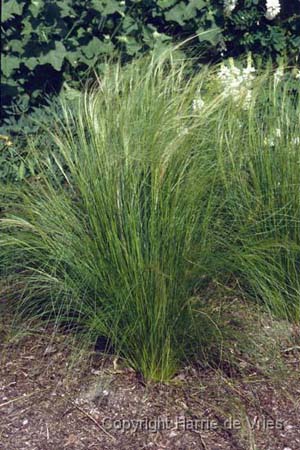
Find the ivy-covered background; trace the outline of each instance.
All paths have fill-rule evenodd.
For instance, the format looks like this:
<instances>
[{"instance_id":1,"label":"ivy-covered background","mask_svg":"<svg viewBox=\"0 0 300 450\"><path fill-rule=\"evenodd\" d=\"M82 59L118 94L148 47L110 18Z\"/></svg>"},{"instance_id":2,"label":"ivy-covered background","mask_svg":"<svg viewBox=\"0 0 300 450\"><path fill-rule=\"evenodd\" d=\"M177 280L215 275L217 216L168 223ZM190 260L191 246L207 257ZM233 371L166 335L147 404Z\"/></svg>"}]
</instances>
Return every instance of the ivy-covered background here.
<instances>
[{"instance_id":1,"label":"ivy-covered background","mask_svg":"<svg viewBox=\"0 0 300 450\"><path fill-rule=\"evenodd\" d=\"M147 51L161 52L169 45L187 40L181 51L195 62L196 68L199 64L220 60L229 56L237 57L249 51L258 58L277 60L282 57L294 63L298 57L300 46L300 1L281 0L281 13L272 21L266 18L266 0L238 0L235 9L229 13L224 6L224 0L89 0L4 0L2 4L1 77L1 124L0 133L13 135L14 133L38 130L29 123L32 112L49 101L50 97L64 91L71 93L94 77L94 71L101 72L105 58L120 57L124 62ZM12 149L6 146L4 151L12 153Z\"/></svg>"},{"instance_id":2,"label":"ivy-covered background","mask_svg":"<svg viewBox=\"0 0 300 450\"><path fill-rule=\"evenodd\" d=\"M100 69L103 57L118 53L125 60L148 50L161 51L172 42L181 41L197 34L198 38L189 41L185 47L185 51L202 61L206 61L231 55L236 56L248 50L263 57L276 57L286 54L290 57L297 57L300 46L300 1L282 1L282 12L275 20L270 21L265 18L266 0L240 0L231 14L226 14L223 0L128 0L124 1L110 0L82 0L78 2L71 0L4 0L2 8L2 87L1 92L4 117L13 105L15 114L23 112L43 102L46 94L59 92L64 82L73 84L85 81L91 68Z\"/></svg>"}]
</instances>

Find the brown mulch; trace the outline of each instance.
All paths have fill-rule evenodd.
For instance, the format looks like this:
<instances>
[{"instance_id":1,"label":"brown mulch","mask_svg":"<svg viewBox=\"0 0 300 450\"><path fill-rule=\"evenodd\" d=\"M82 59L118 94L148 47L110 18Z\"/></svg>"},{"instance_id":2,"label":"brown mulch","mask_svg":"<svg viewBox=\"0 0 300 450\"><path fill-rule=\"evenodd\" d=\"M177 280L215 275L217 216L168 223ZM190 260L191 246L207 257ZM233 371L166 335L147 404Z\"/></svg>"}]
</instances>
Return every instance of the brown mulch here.
<instances>
[{"instance_id":1,"label":"brown mulch","mask_svg":"<svg viewBox=\"0 0 300 450\"><path fill-rule=\"evenodd\" d=\"M233 376L221 370L186 368L168 384L145 384L141 378L119 361L92 353L81 367L77 364L72 366L71 345L66 344L70 336L58 335L51 337L45 329L44 335L27 335L14 344L3 344L0 371L0 450L115 450L161 449L199 450L300 450L300 407L299 360L298 349L292 349L285 354L286 368L274 377L251 370L244 375Z\"/></svg>"}]
</instances>

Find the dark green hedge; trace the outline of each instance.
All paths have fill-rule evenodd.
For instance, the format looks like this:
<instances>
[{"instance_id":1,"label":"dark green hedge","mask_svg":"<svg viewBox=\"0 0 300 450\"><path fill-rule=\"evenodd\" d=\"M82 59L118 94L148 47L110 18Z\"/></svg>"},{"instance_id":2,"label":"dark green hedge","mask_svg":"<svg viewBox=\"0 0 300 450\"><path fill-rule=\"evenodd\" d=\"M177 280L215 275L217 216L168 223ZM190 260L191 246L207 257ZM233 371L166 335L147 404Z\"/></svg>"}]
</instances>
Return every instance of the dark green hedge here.
<instances>
[{"instance_id":1,"label":"dark green hedge","mask_svg":"<svg viewBox=\"0 0 300 450\"><path fill-rule=\"evenodd\" d=\"M113 0L4 0L2 7L2 64L1 68L2 84L1 95L3 119L10 113L17 115L43 103L47 94L58 93L64 82L85 82L91 68L101 69L102 58L118 53L125 60L148 50L160 51L172 43L182 41L198 33L198 38L189 41L183 49L189 55L200 61L216 60L228 56L236 56L248 50L263 57L277 57L285 54L292 58L297 57L300 46L300 1L282 0L282 13L271 22L265 18L266 0L239 0L237 5L230 15L225 13L223 0L134 0L119 1Z\"/></svg>"}]
</instances>

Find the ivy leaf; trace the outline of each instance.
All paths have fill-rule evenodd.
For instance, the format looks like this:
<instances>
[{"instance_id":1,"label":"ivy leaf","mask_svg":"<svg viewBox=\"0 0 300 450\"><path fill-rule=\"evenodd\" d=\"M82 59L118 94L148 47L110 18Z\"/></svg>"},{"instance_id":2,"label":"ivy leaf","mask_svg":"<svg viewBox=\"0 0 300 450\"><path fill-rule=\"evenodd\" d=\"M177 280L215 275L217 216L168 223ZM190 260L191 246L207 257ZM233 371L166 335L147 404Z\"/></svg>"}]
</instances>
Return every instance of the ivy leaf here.
<instances>
[{"instance_id":1,"label":"ivy leaf","mask_svg":"<svg viewBox=\"0 0 300 450\"><path fill-rule=\"evenodd\" d=\"M117 38L119 42L120 42L126 45L126 53L127 51L128 55L133 56L137 54L140 50L142 47L143 46L139 43L137 41L134 37L130 36L121 36Z\"/></svg>"},{"instance_id":2,"label":"ivy leaf","mask_svg":"<svg viewBox=\"0 0 300 450\"><path fill-rule=\"evenodd\" d=\"M117 12L123 12L124 8L121 7L120 2L119 2L115 0L109 0L105 1L101 0L92 0L92 4L95 10L99 12L104 16L116 13Z\"/></svg>"},{"instance_id":3,"label":"ivy leaf","mask_svg":"<svg viewBox=\"0 0 300 450\"><path fill-rule=\"evenodd\" d=\"M33 28L29 20L24 20L23 23L22 33L23 37L24 38L32 33L33 29Z\"/></svg>"},{"instance_id":4,"label":"ivy leaf","mask_svg":"<svg viewBox=\"0 0 300 450\"><path fill-rule=\"evenodd\" d=\"M19 3L15 0L7 0L9 1L4 1L3 5L2 18L3 22L7 21L9 19L14 15L22 15L23 9L23 5Z\"/></svg>"},{"instance_id":5,"label":"ivy leaf","mask_svg":"<svg viewBox=\"0 0 300 450\"><path fill-rule=\"evenodd\" d=\"M60 15L62 18L67 17L74 17L75 15L74 9L71 7L69 3L64 0L59 0L57 1L57 5L60 9Z\"/></svg>"},{"instance_id":6,"label":"ivy leaf","mask_svg":"<svg viewBox=\"0 0 300 450\"><path fill-rule=\"evenodd\" d=\"M66 58L73 67L74 67L77 65L79 58L80 60L80 56L79 52L75 51L70 51L66 54Z\"/></svg>"},{"instance_id":7,"label":"ivy leaf","mask_svg":"<svg viewBox=\"0 0 300 450\"><path fill-rule=\"evenodd\" d=\"M132 17L128 16L125 16L124 20L122 22L122 27L126 32L126 34L130 34L132 31L136 31L139 29L137 21Z\"/></svg>"},{"instance_id":8,"label":"ivy leaf","mask_svg":"<svg viewBox=\"0 0 300 450\"><path fill-rule=\"evenodd\" d=\"M99 49L101 45L101 41L99 38L95 37L88 43L88 45L84 47L83 48L82 50L83 52L87 58L93 58L99 51Z\"/></svg>"},{"instance_id":9,"label":"ivy leaf","mask_svg":"<svg viewBox=\"0 0 300 450\"><path fill-rule=\"evenodd\" d=\"M9 41L9 49L14 52L20 53L22 50L23 46L21 41L16 39L13 39Z\"/></svg>"},{"instance_id":10,"label":"ivy leaf","mask_svg":"<svg viewBox=\"0 0 300 450\"><path fill-rule=\"evenodd\" d=\"M221 30L219 27L215 26L215 28L212 28L204 32L203 29L198 29L197 32L199 41L207 41L214 46L217 45L220 40L221 36Z\"/></svg>"},{"instance_id":11,"label":"ivy leaf","mask_svg":"<svg viewBox=\"0 0 300 450\"><path fill-rule=\"evenodd\" d=\"M15 69L19 68L20 64L20 60L21 59L6 55L3 55L2 58L2 74L3 72L4 76L9 77Z\"/></svg>"},{"instance_id":12,"label":"ivy leaf","mask_svg":"<svg viewBox=\"0 0 300 450\"><path fill-rule=\"evenodd\" d=\"M167 21L172 21L176 22L182 26L185 24L185 18L186 6L184 2L180 2L179 4L174 7L170 10L166 12L165 13L165 17Z\"/></svg>"},{"instance_id":13,"label":"ivy leaf","mask_svg":"<svg viewBox=\"0 0 300 450\"><path fill-rule=\"evenodd\" d=\"M205 0L194 0L190 1L190 4L198 10L204 9L203 8L208 6L207 1Z\"/></svg>"},{"instance_id":14,"label":"ivy leaf","mask_svg":"<svg viewBox=\"0 0 300 450\"><path fill-rule=\"evenodd\" d=\"M178 0L158 0L157 3L159 7L163 9L167 9L175 5L177 1Z\"/></svg>"},{"instance_id":15,"label":"ivy leaf","mask_svg":"<svg viewBox=\"0 0 300 450\"><path fill-rule=\"evenodd\" d=\"M60 42L56 40L55 45L55 49L50 50L47 54L39 58L39 62L42 64L51 64L54 69L58 71L60 71L61 70L64 59L67 53L65 46Z\"/></svg>"},{"instance_id":16,"label":"ivy leaf","mask_svg":"<svg viewBox=\"0 0 300 450\"><path fill-rule=\"evenodd\" d=\"M197 14L197 10L200 10L204 8L208 4L203 0L191 0L186 7L184 16L186 20L188 20L196 18Z\"/></svg>"},{"instance_id":17,"label":"ivy leaf","mask_svg":"<svg viewBox=\"0 0 300 450\"><path fill-rule=\"evenodd\" d=\"M31 57L24 60L24 62L25 66L29 69L32 70L39 64L39 60L37 58Z\"/></svg>"},{"instance_id":18,"label":"ivy leaf","mask_svg":"<svg viewBox=\"0 0 300 450\"><path fill-rule=\"evenodd\" d=\"M34 18L38 18L37 17L42 9L43 5L41 0L32 0L30 5L29 8L29 9L31 13Z\"/></svg>"}]
</instances>

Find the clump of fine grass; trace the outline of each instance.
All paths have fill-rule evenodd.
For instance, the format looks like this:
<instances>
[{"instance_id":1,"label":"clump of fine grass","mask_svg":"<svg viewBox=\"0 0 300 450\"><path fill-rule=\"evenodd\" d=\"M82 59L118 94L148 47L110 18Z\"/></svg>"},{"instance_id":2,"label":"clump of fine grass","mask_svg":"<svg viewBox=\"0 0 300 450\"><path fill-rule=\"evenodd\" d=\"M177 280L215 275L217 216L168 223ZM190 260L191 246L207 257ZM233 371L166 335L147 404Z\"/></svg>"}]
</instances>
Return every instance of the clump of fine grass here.
<instances>
[{"instance_id":1,"label":"clump of fine grass","mask_svg":"<svg viewBox=\"0 0 300 450\"><path fill-rule=\"evenodd\" d=\"M71 324L91 339L103 336L110 346L148 379L165 380L170 379L184 360L193 353L205 354L203 347L207 341L222 338L218 325L198 298L212 278L224 283L234 277L244 295L258 299L274 312L298 321L300 313L298 268L300 252L299 215L300 194L299 159L300 138L298 132L300 119L298 102L299 88L290 81L275 84L272 73L263 73L253 84L251 100L245 104L223 93L215 69L205 70L192 77L187 77L186 64L165 56L158 59L142 59L122 68L118 65L109 66L93 91L82 95L76 107L64 105L64 118L51 134L56 150L40 156L39 148L34 149L40 173L39 182L16 192L9 208L13 209L1 222L1 267L9 274L18 308L22 314L50 319L60 324ZM204 102L194 103L201 93Z\"/></svg>"},{"instance_id":2,"label":"clump of fine grass","mask_svg":"<svg viewBox=\"0 0 300 450\"><path fill-rule=\"evenodd\" d=\"M292 76L278 82L272 73L266 72L258 77L254 86L251 103L246 111L241 110L237 118L235 106L229 103L219 114L222 121L218 136L219 160L222 167L223 188L227 198L225 212L228 232L223 234L228 250L228 255L232 262L232 268L248 295L261 299L273 313L298 321L300 316L299 252L300 236L300 217L299 213L300 197L300 177L299 164L300 136L299 132L300 118L299 100L300 86Z\"/></svg>"},{"instance_id":3,"label":"clump of fine grass","mask_svg":"<svg viewBox=\"0 0 300 450\"><path fill-rule=\"evenodd\" d=\"M56 152L38 161L41 168L41 182L37 185L24 189L21 200L18 204L18 213L3 220L1 249L6 266L15 274L14 288L20 311L32 315L51 317L59 323L73 322L93 337L105 336L117 352L124 356L130 364L147 378L162 380L172 376L185 356L190 337L195 334L195 322L189 300L195 279L215 270L210 258L214 244L210 233L216 201L211 195L215 177L215 162L208 149L201 148L200 118L193 113L192 104L203 75L196 80L187 80L184 63L176 63L170 58L159 62L149 59L138 61L123 69L117 65L110 67L95 89L82 97L75 112L65 107L65 116L60 129L52 133L57 146Z\"/></svg>"}]
</instances>

